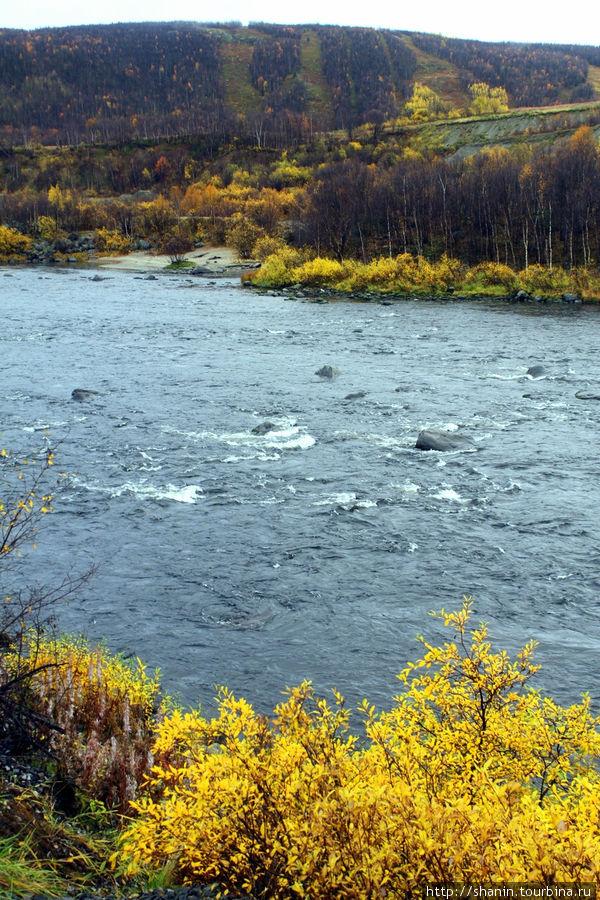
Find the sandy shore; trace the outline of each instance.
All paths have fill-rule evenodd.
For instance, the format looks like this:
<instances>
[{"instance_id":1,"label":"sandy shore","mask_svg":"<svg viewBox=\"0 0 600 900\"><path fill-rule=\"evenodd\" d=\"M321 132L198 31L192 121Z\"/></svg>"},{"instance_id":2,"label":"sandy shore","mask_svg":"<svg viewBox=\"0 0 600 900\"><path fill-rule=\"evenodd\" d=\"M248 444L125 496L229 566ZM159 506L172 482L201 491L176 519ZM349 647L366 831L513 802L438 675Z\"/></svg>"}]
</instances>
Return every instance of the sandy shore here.
<instances>
[{"instance_id":1,"label":"sandy shore","mask_svg":"<svg viewBox=\"0 0 600 900\"><path fill-rule=\"evenodd\" d=\"M184 258L198 268L206 269L208 274L220 275L225 273L229 267L233 268L232 274L236 274L235 270L239 265L242 270L245 266L239 259L235 250L225 247L199 248L184 254ZM154 272L166 269L170 262L170 256L143 251L136 251L124 256L99 257L95 262L98 267L141 272Z\"/></svg>"}]
</instances>

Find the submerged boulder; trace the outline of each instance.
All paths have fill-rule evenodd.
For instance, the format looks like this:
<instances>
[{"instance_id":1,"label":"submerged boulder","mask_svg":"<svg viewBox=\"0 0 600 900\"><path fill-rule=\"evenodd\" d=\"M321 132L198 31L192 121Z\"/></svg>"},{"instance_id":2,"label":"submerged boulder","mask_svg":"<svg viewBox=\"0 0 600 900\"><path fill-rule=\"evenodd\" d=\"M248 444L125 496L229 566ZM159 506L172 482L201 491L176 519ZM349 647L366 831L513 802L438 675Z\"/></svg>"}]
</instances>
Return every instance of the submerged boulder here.
<instances>
[{"instance_id":1,"label":"submerged boulder","mask_svg":"<svg viewBox=\"0 0 600 900\"><path fill-rule=\"evenodd\" d=\"M84 401L100 395L98 391L83 389L74 389L71 395L71 399L77 401Z\"/></svg>"},{"instance_id":2,"label":"submerged boulder","mask_svg":"<svg viewBox=\"0 0 600 900\"><path fill-rule=\"evenodd\" d=\"M585 391L579 391L575 393L575 398L582 400L600 400L600 393L589 392Z\"/></svg>"},{"instance_id":3,"label":"submerged boulder","mask_svg":"<svg viewBox=\"0 0 600 900\"><path fill-rule=\"evenodd\" d=\"M366 391L358 391L351 393L347 394L343 399L348 401L358 399L363 399L366 395Z\"/></svg>"},{"instance_id":4,"label":"submerged boulder","mask_svg":"<svg viewBox=\"0 0 600 900\"><path fill-rule=\"evenodd\" d=\"M443 451L460 450L469 449L473 447L472 441L466 437L453 432L448 432L432 429L424 429L419 434L414 448L421 450L430 451L428 450Z\"/></svg>"}]
</instances>

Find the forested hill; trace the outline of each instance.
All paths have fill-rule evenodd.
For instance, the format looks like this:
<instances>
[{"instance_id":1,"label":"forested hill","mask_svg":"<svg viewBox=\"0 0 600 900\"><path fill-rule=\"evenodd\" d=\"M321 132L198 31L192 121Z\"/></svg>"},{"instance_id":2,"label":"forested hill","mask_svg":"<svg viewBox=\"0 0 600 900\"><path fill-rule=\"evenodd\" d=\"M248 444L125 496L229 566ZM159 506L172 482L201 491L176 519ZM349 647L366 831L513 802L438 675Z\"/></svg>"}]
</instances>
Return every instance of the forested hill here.
<instances>
[{"instance_id":1,"label":"forested hill","mask_svg":"<svg viewBox=\"0 0 600 900\"><path fill-rule=\"evenodd\" d=\"M402 114L417 81L434 89L447 108L463 110L468 104L468 86L476 81L506 89L510 106L579 102L600 97L600 48L530 44L493 44L398 31L351 27L209 24L176 22L54 28L31 31L0 29L0 139L6 146L35 140L51 144L181 136L200 134L217 143L237 138L259 146L268 139L282 145L306 139L316 131L352 128L367 121L376 125Z\"/></svg>"}]
</instances>

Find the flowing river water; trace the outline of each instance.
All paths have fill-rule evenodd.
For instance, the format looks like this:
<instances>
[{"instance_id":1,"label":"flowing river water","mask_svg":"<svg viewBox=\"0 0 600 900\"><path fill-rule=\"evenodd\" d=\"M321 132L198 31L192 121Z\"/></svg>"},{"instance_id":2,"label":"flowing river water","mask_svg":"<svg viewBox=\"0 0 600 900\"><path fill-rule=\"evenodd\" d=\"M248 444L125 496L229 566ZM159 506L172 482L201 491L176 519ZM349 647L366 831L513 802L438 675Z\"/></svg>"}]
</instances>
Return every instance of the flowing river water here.
<instances>
[{"instance_id":1,"label":"flowing river water","mask_svg":"<svg viewBox=\"0 0 600 900\"><path fill-rule=\"evenodd\" d=\"M162 668L164 685L187 702L211 709L216 685L224 683L265 713L273 709L284 687L310 678L321 693L336 685L353 705L364 697L383 707L398 689L396 674L419 653L418 632L433 641L449 636L428 610L458 607L464 594L473 595L476 620L488 621L495 644L514 652L531 637L539 640L537 685L563 702L576 701L584 690L600 701L599 400L575 398L576 392L600 393L600 309L595 306L418 301L316 303L255 293L231 281L168 275L152 280L130 273L30 269L0 268L1 332L0 443L16 456L32 454L48 438L57 448L57 465L73 476L39 534L38 547L21 560L27 582L54 583L95 563L98 572L57 615L61 629L106 639L110 648ZM446 453L416 451L416 436L425 426L458 432L473 439L473 450ZM82 402L70 398L76 387L99 392ZM331 380L314 374L324 364L338 370ZM535 379L525 373L539 363L545 372Z\"/></svg>"}]
</instances>

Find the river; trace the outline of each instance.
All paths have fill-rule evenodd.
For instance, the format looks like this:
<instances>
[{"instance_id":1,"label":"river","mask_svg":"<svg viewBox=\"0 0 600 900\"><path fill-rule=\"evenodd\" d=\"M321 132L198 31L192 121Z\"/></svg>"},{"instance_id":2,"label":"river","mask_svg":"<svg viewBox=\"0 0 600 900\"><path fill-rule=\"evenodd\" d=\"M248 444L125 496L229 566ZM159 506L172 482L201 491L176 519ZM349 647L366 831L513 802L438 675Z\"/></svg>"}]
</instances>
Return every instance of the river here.
<instances>
[{"instance_id":1,"label":"river","mask_svg":"<svg viewBox=\"0 0 600 900\"><path fill-rule=\"evenodd\" d=\"M600 309L595 306L420 301L315 303L252 292L233 281L196 279L177 274L150 279L131 273L35 269L0 268L2 382L0 389L1 441L15 456L32 454L48 437L70 481L40 533L37 547L21 561L27 582L53 583L94 563L99 571L57 615L61 629L107 640L109 647L161 668L165 688L210 711L217 684L225 684L266 713L280 700L283 687L311 678L320 693L336 685L353 705L364 697L383 707L398 689L396 674L420 652L416 634L438 641L445 632L428 610L458 607L464 594L473 595L475 619L488 621L495 645L515 651L530 638L539 640L537 685L563 702L576 701L584 690L600 701L599 401L576 399L576 391L600 392ZM413 448L420 428L455 430L473 440L473 450L451 453L423 452ZM75 387L99 392L83 402L70 399ZM338 370L331 380L315 374L325 364ZM545 368L539 379L525 374L536 363Z\"/></svg>"}]
</instances>

